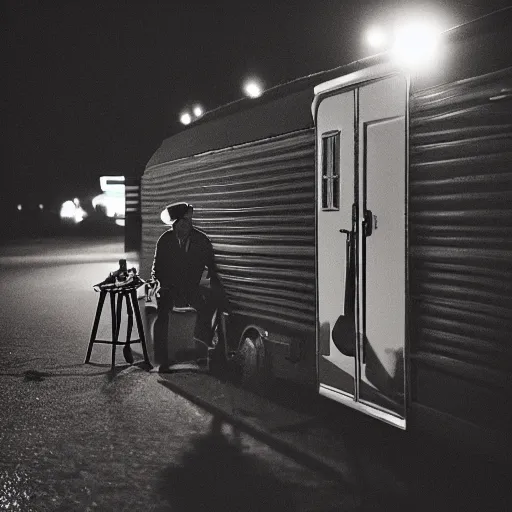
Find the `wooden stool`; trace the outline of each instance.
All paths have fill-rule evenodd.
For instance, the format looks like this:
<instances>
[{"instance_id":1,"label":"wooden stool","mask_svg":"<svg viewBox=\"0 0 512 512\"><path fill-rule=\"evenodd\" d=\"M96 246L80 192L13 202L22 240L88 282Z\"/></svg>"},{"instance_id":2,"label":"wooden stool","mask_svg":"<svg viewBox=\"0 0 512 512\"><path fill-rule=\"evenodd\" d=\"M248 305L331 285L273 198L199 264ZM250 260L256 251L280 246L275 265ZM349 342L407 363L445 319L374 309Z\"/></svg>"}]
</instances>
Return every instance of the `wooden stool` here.
<instances>
[{"instance_id":1,"label":"wooden stool","mask_svg":"<svg viewBox=\"0 0 512 512\"><path fill-rule=\"evenodd\" d=\"M115 368L115 360L116 346L121 345L127 347L134 343L141 343L144 357L144 362L151 368L146 345L142 320L137 299L137 287L131 286L106 289L101 289L86 357L85 364L89 362L94 343L112 344L112 357L111 368L113 372ZM96 338L99 323L107 292L110 296L112 331L112 340L101 340ZM126 342L122 342L118 341L121 323L121 315L123 298L126 298L126 306L128 318ZM139 337L140 338L132 340L130 339L133 326L133 315L134 311ZM117 306L116 303L116 294L117 296Z\"/></svg>"}]
</instances>

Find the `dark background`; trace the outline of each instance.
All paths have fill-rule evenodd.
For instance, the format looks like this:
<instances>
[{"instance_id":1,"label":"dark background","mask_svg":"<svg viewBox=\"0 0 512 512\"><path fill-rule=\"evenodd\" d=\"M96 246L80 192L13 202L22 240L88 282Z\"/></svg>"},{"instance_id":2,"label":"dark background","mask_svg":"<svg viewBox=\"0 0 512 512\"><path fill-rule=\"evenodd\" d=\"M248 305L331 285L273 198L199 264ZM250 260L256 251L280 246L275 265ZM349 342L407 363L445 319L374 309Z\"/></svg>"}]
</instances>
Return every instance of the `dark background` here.
<instances>
[{"instance_id":1,"label":"dark background","mask_svg":"<svg viewBox=\"0 0 512 512\"><path fill-rule=\"evenodd\" d=\"M507 1L490 0L430 2L371 0L270 2L180 1L63 1L6 0L3 4L3 26L6 90L4 98L2 169L2 213L7 222L19 203L53 207L72 197L89 198L99 193L99 175L141 175L148 160L164 138L181 129L178 116L183 108L197 100L209 110L242 97L242 80L252 73L263 80L266 88L312 73L341 65L371 54L363 39L364 30L372 23L389 22L401 15L417 12L438 15L446 29L511 4Z\"/></svg>"}]
</instances>

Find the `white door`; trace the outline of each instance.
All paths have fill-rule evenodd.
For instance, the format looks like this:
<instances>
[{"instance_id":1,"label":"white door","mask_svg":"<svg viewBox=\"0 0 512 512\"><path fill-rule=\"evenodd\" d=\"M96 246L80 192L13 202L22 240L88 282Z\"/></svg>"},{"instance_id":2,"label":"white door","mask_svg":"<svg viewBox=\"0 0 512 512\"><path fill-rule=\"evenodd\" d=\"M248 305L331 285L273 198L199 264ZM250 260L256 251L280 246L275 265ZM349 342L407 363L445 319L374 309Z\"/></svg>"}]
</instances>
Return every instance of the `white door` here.
<instances>
[{"instance_id":1,"label":"white door","mask_svg":"<svg viewBox=\"0 0 512 512\"><path fill-rule=\"evenodd\" d=\"M404 358L405 339L406 235L406 129L407 84L405 78L399 75L319 98L317 115L317 232L318 358L319 389L322 394L401 427L405 429L405 394L406 386Z\"/></svg>"}]
</instances>

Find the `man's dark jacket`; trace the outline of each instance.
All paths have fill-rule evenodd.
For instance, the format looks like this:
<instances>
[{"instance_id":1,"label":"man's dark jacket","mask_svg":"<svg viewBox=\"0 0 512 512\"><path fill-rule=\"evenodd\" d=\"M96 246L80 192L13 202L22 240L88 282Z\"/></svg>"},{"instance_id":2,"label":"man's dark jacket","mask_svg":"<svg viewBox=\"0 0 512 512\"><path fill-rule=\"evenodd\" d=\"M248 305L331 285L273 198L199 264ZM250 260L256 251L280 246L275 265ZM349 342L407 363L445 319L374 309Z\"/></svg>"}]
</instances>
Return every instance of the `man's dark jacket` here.
<instances>
[{"instance_id":1,"label":"man's dark jacket","mask_svg":"<svg viewBox=\"0 0 512 512\"><path fill-rule=\"evenodd\" d=\"M169 230L163 233L157 242L151 275L153 279L158 279L163 288L186 290L193 293L199 285L204 268L208 267L212 285L219 284L215 266L212 244L206 235L197 229L193 228L186 243L181 248L174 230Z\"/></svg>"}]
</instances>

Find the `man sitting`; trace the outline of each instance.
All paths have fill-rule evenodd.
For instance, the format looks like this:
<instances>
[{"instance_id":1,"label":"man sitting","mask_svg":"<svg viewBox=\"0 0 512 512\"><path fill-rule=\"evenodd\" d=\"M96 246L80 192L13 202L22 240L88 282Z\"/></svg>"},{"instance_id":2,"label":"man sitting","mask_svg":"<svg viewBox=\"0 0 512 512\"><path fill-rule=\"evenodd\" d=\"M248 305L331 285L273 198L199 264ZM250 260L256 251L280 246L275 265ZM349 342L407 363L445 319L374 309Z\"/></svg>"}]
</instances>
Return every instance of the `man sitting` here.
<instances>
[{"instance_id":1,"label":"man sitting","mask_svg":"<svg viewBox=\"0 0 512 512\"><path fill-rule=\"evenodd\" d=\"M160 363L160 372L168 371L173 361L169 361L167 344L169 323L169 313L172 309L176 310L192 308L198 312L194 337L207 345L211 343L212 328L211 324L214 311L225 301L223 288L217 273L212 245L207 236L192 225L193 205L180 201L167 206L162 213L161 217L165 224L171 224L172 228L163 233L157 241L151 275L152 279L157 282L160 287L157 299L157 317L154 328L155 359ZM210 279L211 292L207 297L200 287L201 278L207 266Z\"/></svg>"}]
</instances>

